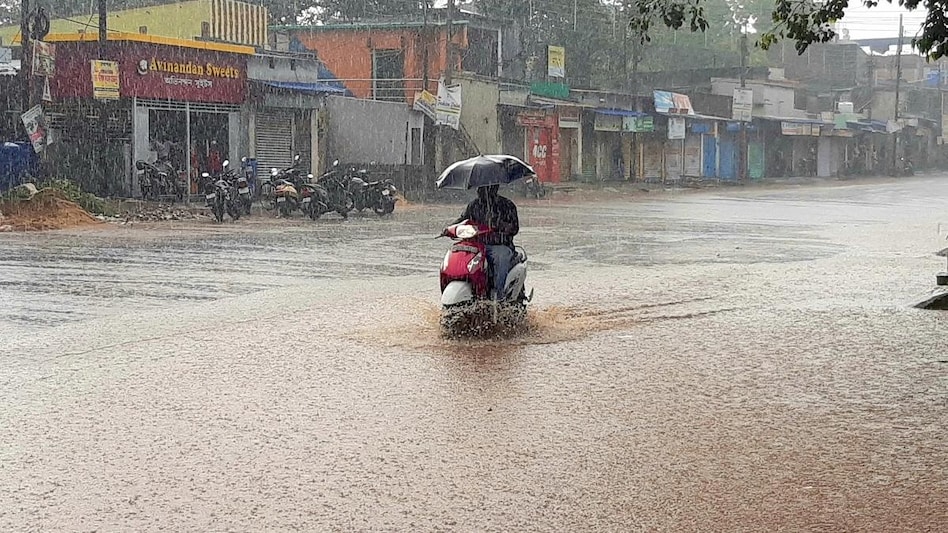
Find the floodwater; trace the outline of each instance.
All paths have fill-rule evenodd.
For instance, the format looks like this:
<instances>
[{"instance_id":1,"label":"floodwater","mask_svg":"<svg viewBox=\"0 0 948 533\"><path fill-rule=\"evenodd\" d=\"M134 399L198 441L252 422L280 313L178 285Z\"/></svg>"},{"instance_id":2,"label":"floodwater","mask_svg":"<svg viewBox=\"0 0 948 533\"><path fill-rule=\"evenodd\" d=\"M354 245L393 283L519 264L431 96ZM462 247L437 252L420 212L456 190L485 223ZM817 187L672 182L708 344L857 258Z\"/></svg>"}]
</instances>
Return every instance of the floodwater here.
<instances>
[{"instance_id":1,"label":"floodwater","mask_svg":"<svg viewBox=\"0 0 948 533\"><path fill-rule=\"evenodd\" d=\"M507 339L452 341L438 337L437 269L448 243L432 238L460 208L412 206L389 219L353 217L350 221L253 219L219 225L209 221L116 226L39 234L0 235L0 530L5 531L907 531L948 531L948 313L911 307L933 290L948 229L948 175L807 187L686 193L645 200L608 195L596 201L518 201L536 298L526 332Z\"/></svg>"}]
</instances>

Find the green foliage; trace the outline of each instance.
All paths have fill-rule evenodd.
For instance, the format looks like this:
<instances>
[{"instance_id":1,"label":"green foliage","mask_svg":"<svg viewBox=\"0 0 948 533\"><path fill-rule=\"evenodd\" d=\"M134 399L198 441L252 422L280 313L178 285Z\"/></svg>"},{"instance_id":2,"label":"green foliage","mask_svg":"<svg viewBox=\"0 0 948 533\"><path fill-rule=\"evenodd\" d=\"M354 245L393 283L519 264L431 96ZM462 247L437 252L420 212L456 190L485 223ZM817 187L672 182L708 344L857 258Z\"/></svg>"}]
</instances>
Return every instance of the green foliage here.
<instances>
[{"instance_id":1,"label":"green foliage","mask_svg":"<svg viewBox=\"0 0 948 533\"><path fill-rule=\"evenodd\" d=\"M82 191L81 187L71 180L59 179L57 180L50 180L39 184L38 189L53 189L59 191L67 199L77 204L89 213L110 216L117 214L117 209L107 201L90 193Z\"/></svg>"}]
</instances>

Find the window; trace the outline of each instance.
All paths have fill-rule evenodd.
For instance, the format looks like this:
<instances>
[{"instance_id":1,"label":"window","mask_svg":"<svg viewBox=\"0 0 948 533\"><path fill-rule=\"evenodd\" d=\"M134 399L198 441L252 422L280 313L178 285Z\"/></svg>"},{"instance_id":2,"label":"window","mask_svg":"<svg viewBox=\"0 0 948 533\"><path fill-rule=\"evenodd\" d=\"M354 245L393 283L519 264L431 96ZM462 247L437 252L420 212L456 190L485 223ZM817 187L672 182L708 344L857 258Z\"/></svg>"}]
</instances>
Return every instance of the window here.
<instances>
[{"instance_id":1,"label":"window","mask_svg":"<svg viewBox=\"0 0 948 533\"><path fill-rule=\"evenodd\" d=\"M404 54L402 50L373 50L373 100L400 101L405 100L404 87Z\"/></svg>"}]
</instances>

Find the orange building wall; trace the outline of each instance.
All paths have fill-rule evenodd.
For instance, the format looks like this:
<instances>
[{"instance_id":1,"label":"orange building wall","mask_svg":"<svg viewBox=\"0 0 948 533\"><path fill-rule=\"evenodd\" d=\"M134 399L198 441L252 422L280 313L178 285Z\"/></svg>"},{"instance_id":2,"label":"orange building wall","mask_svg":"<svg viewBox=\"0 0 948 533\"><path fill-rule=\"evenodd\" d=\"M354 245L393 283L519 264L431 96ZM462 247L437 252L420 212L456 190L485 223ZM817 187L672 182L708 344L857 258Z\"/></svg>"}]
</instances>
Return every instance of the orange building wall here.
<instances>
[{"instance_id":1,"label":"orange building wall","mask_svg":"<svg viewBox=\"0 0 948 533\"><path fill-rule=\"evenodd\" d=\"M423 74L423 51L420 28L386 30L366 29L319 31L298 30L293 34L307 48L314 51L326 65L357 98L372 98L372 49L404 49L406 99L411 102L415 93L421 89ZM444 71L447 34L444 28L439 28L430 32L430 41L428 45L429 81L428 91L436 92L437 81ZM459 27L455 29L455 41L460 49L459 58L467 44L466 28ZM459 59L456 69L461 65Z\"/></svg>"}]
</instances>

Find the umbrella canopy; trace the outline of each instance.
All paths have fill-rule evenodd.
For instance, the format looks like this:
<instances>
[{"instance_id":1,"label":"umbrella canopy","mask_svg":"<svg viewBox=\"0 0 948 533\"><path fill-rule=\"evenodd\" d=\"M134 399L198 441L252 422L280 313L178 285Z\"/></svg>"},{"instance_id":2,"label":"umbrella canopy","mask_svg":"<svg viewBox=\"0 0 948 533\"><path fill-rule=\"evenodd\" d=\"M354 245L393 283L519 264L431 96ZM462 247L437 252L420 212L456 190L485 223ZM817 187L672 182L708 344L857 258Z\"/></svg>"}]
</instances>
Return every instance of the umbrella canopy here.
<instances>
[{"instance_id":1,"label":"umbrella canopy","mask_svg":"<svg viewBox=\"0 0 948 533\"><path fill-rule=\"evenodd\" d=\"M507 184L534 173L534 169L519 159L508 155L484 155L457 162L451 165L441 174L436 183L437 188L462 189L469 189L492 185Z\"/></svg>"}]
</instances>

